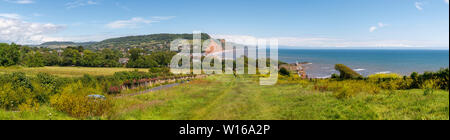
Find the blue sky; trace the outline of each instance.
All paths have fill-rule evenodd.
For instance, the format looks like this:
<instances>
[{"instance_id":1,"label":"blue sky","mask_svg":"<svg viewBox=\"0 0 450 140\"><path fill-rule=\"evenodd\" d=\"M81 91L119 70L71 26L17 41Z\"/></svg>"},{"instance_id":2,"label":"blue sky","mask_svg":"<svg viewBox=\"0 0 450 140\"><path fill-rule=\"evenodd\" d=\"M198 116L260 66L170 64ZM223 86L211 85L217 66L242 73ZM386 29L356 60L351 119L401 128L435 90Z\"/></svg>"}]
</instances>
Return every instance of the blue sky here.
<instances>
[{"instance_id":1,"label":"blue sky","mask_svg":"<svg viewBox=\"0 0 450 140\"><path fill-rule=\"evenodd\" d=\"M35 44L47 41L99 41L107 38L131 35L140 35L158 33L191 33L196 30L211 34L217 38L224 38L237 43L244 39L279 39L281 46L296 47L325 47L332 48L339 47L376 48L432 48L449 49L449 7L448 0L225 0L85 0L0 0L0 42L15 42L23 44Z\"/></svg>"}]
</instances>

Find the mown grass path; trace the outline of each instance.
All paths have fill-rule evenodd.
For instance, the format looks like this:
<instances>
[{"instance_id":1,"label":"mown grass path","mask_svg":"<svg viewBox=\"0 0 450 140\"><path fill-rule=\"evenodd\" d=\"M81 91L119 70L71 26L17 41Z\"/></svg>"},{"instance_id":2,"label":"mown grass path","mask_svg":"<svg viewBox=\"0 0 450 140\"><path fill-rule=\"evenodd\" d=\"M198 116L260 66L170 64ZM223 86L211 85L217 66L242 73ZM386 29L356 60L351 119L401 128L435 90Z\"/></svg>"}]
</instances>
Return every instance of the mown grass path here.
<instances>
[{"instance_id":1,"label":"mown grass path","mask_svg":"<svg viewBox=\"0 0 450 140\"><path fill-rule=\"evenodd\" d=\"M256 78L249 77L245 77L236 78L232 76L212 76L205 79L199 79L187 84L181 84L175 87L163 90L154 91L150 94L144 94L131 97L126 97L116 101L118 113L110 116L106 119L169 120L322 120L347 119L358 120L362 119L389 120L407 119L406 120L440 119L449 120L449 96L447 91L439 91L432 95L424 96L422 90L397 91L395 95L382 94L374 95L362 95L349 99L337 99L330 93L311 90L308 86L297 84L286 84L270 86L259 86Z\"/></svg>"}]
</instances>

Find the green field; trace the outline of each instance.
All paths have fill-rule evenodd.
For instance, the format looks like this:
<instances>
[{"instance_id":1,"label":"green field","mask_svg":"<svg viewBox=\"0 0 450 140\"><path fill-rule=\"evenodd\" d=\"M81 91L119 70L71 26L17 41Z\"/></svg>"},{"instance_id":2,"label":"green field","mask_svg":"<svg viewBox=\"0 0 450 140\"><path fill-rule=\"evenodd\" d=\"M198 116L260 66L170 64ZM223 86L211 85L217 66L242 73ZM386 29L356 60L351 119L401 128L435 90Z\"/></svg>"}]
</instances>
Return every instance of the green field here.
<instances>
[{"instance_id":1,"label":"green field","mask_svg":"<svg viewBox=\"0 0 450 140\"><path fill-rule=\"evenodd\" d=\"M232 76L211 76L205 79L201 79L169 89L132 97L113 98L114 106L113 111L104 116L84 119L138 120L349 120L449 120L449 91L437 91L430 95L424 95L424 90L411 90L383 91L378 94L359 94L351 98L343 99L336 98L332 92L322 92L314 90L311 84L305 81L291 82L286 83L282 81L278 85L270 86L259 86L256 78L247 76L236 78ZM0 119L74 119L63 113L58 112L47 106L42 106L38 112L15 112L0 110Z\"/></svg>"},{"instance_id":2,"label":"green field","mask_svg":"<svg viewBox=\"0 0 450 140\"><path fill-rule=\"evenodd\" d=\"M0 67L0 74L10 73L15 72L23 72L27 74L28 75L32 76L42 72L62 77L80 77L86 74L88 74L94 76L105 76L112 75L117 72L126 71L133 71L137 69L130 68L99 68L77 67L41 67L31 68L16 66L14 67ZM140 71L144 72L148 72L148 69L138 69Z\"/></svg>"}]
</instances>

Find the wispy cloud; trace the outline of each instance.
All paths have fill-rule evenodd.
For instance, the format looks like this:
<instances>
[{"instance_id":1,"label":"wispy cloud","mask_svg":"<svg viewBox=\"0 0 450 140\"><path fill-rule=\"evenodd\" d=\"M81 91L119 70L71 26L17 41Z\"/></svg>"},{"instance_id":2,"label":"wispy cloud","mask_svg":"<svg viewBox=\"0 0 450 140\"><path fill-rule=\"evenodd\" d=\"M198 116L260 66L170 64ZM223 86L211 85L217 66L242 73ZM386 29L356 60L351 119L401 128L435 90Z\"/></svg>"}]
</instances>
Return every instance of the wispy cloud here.
<instances>
[{"instance_id":1,"label":"wispy cloud","mask_svg":"<svg viewBox=\"0 0 450 140\"><path fill-rule=\"evenodd\" d=\"M116 2L115 5L119 8L127 11L131 11L131 9L126 6L125 6L118 2Z\"/></svg>"},{"instance_id":2,"label":"wispy cloud","mask_svg":"<svg viewBox=\"0 0 450 140\"><path fill-rule=\"evenodd\" d=\"M370 27L369 31L372 32L373 32L379 28L377 26L373 26L371 27Z\"/></svg>"},{"instance_id":3,"label":"wispy cloud","mask_svg":"<svg viewBox=\"0 0 450 140\"><path fill-rule=\"evenodd\" d=\"M370 32L373 32L381 28L383 28L389 25L387 24L385 24L381 22L380 23L379 21L378 26L371 26L369 29Z\"/></svg>"},{"instance_id":4,"label":"wispy cloud","mask_svg":"<svg viewBox=\"0 0 450 140\"><path fill-rule=\"evenodd\" d=\"M84 6L93 5L97 5L98 3L97 1L93 0L75 0L73 1L72 1L68 3L66 3L66 7L69 9L80 7Z\"/></svg>"},{"instance_id":5,"label":"wispy cloud","mask_svg":"<svg viewBox=\"0 0 450 140\"><path fill-rule=\"evenodd\" d=\"M424 3L420 2L415 2L415 6L418 10L422 11L423 9L423 7Z\"/></svg>"},{"instance_id":6,"label":"wispy cloud","mask_svg":"<svg viewBox=\"0 0 450 140\"><path fill-rule=\"evenodd\" d=\"M22 18L19 14L11 13L0 13L0 17L11 19L21 19Z\"/></svg>"},{"instance_id":7,"label":"wispy cloud","mask_svg":"<svg viewBox=\"0 0 450 140\"><path fill-rule=\"evenodd\" d=\"M54 39L48 36L49 35L58 32L65 28L65 26L53 24L51 23L39 23L27 22L17 18L8 18L4 16L0 16L0 42L13 42L21 44L35 44L44 42L49 40L53 40Z\"/></svg>"},{"instance_id":8,"label":"wispy cloud","mask_svg":"<svg viewBox=\"0 0 450 140\"><path fill-rule=\"evenodd\" d=\"M169 20L175 18L174 16L163 17L157 16L159 17L152 17L148 19L147 19L140 17L135 17L128 20L120 20L112 22L107 24L106 27L113 29L128 28L136 28L140 25L150 24L152 23L159 22L165 20Z\"/></svg>"},{"instance_id":9,"label":"wispy cloud","mask_svg":"<svg viewBox=\"0 0 450 140\"><path fill-rule=\"evenodd\" d=\"M34 3L34 0L4 0L4 1L12 3L21 4L30 4Z\"/></svg>"}]
</instances>

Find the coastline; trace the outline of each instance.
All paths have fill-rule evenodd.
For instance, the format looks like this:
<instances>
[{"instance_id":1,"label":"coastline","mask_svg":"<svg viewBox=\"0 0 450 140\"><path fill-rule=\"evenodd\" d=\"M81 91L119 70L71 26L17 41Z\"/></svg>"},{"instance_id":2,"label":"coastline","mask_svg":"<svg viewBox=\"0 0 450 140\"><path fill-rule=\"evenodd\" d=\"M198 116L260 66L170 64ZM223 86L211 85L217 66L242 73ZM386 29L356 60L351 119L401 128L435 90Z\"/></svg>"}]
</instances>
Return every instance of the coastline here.
<instances>
[{"instance_id":1,"label":"coastline","mask_svg":"<svg viewBox=\"0 0 450 140\"><path fill-rule=\"evenodd\" d=\"M305 70L308 74L309 78L329 78L332 74L337 73L334 68L334 64L345 64L357 72L364 76L382 73L394 73L407 76L414 72L423 73L429 71L436 71L442 68L449 68L449 52L444 50L431 50L427 51L409 50L378 50L374 51L370 50L324 50L280 49L279 54L280 61L281 61L291 64L298 62L310 62L307 65L303 64Z\"/></svg>"}]
</instances>

